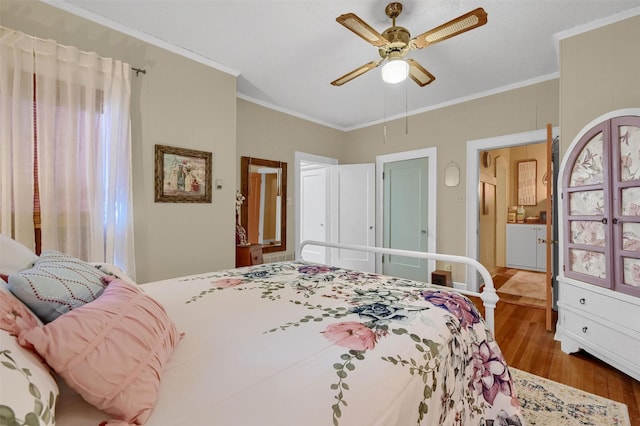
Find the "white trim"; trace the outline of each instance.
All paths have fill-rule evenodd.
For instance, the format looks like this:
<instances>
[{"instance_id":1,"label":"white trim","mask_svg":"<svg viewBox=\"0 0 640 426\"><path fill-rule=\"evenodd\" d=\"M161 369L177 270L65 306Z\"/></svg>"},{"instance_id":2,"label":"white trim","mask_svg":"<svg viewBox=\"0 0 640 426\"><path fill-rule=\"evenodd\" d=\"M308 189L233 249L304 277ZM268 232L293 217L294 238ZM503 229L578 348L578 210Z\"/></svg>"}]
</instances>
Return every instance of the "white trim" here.
<instances>
[{"instance_id":1,"label":"white trim","mask_svg":"<svg viewBox=\"0 0 640 426\"><path fill-rule=\"evenodd\" d=\"M466 190L467 206L467 225L466 256L478 260L479 196L478 191L480 179L479 174L479 156L481 151L509 147L545 142L547 137L545 128L533 131L482 139L467 141L467 177ZM472 268L467 268L466 280L469 291L478 291L478 284L477 277ZM553 138L559 134L559 128L555 127L552 130Z\"/></svg>"},{"instance_id":2,"label":"white trim","mask_svg":"<svg viewBox=\"0 0 640 426\"><path fill-rule=\"evenodd\" d=\"M71 4L67 1L55 0L40 0L42 2L80 17L107 27L158 47L185 57L236 77L240 76L242 72L216 62L211 59L184 48L177 46L166 41L137 30L132 29L106 17Z\"/></svg>"},{"instance_id":3,"label":"white trim","mask_svg":"<svg viewBox=\"0 0 640 426\"><path fill-rule=\"evenodd\" d=\"M328 166L337 165L339 161L335 158L327 157L296 151L294 153L294 192L293 196L294 202L294 249L295 247L294 257L297 257L300 252L300 195L300 164L302 161L321 164L325 164ZM327 223L327 231L331 236L331 224L332 223ZM330 215L327 216L329 222L330 222ZM330 173L326 176L330 179Z\"/></svg>"},{"instance_id":4,"label":"white trim","mask_svg":"<svg viewBox=\"0 0 640 426\"><path fill-rule=\"evenodd\" d=\"M556 64L559 69L560 59L560 44L563 40L612 24L616 23L635 16L640 15L640 7L636 7L607 17L606 17L563 31L553 34L555 52L556 50Z\"/></svg>"},{"instance_id":5,"label":"white trim","mask_svg":"<svg viewBox=\"0 0 640 426\"><path fill-rule=\"evenodd\" d=\"M425 157L429 159L429 164L428 175L429 179L428 190L430 200L428 204L428 227L429 231L427 241L427 250L432 253L436 253L436 235L437 231L436 227L437 185L437 147L427 148L376 156L376 247L382 247L383 241L383 188L384 188L382 176L385 163L421 158ZM381 256L376 256L376 271L381 273L382 269Z\"/></svg>"},{"instance_id":6,"label":"white trim","mask_svg":"<svg viewBox=\"0 0 640 426\"><path fill-rule=\"evenodd\" d=\"M635 16L640 15L640 6L638 6L607 17L606 17L566 30L553 34L558 44L562 40L594 30L611 24L616 23Z\"/></svg>"},{"instance_id":7,"label":"white trim","mask_svg":"<svg viewBox=\"0 0 640 426\"><path fill-rule=\"evenodd\" d=\"M331 123L294 111L260 100L251 97L241 93L237 93L237 98L253 103L272 110L298 118L340 131L348 131L349 129L339 126L333 123Z\"/></svg>"}]
</instances>

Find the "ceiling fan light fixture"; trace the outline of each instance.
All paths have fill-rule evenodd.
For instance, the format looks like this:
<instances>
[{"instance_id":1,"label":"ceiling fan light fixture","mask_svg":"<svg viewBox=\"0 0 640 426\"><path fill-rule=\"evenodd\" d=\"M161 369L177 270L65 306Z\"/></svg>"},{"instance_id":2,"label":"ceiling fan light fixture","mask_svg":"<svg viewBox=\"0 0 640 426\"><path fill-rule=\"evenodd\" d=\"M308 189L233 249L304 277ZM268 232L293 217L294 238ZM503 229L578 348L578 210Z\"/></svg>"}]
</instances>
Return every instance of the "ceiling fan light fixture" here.
<instances>
[{"instance_id":1,"label":"ceiling fan light fixture","mask_svg":"<svg viewBox=\"0 0 640 426\"><path fill-rule=\"evenodd\" d=\"M409 72L409 64L402 59L394 59L387 62L382 68L381 72L383 81L387 83L394 84L404 81L407 77Z\"/></svg>"}]
</instances>

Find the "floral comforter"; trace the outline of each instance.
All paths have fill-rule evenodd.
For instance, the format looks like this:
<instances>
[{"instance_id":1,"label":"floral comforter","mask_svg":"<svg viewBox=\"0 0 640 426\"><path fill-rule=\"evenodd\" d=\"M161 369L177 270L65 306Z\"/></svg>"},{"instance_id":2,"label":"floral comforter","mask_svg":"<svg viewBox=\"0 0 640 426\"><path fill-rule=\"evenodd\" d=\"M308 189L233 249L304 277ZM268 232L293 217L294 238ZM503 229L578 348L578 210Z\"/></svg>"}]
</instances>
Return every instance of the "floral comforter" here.
<instances>
[{"instance_id":1,"label":"floral comforter","mask_svg":"<svg viewBox=\"0 0 640 426\"><path fill-rule=\"evenodd\" d=\"M284 262L198 275L141 285L145 291L162 303L184 337L178 345L162 378L159 399L148 425L359 425L519 425L524 423L509 370L497 344L475 307L466 297L413 281L300 262ZM80 409L57 410L59 424L74 424Z\"/></svg>"}]
</instances>

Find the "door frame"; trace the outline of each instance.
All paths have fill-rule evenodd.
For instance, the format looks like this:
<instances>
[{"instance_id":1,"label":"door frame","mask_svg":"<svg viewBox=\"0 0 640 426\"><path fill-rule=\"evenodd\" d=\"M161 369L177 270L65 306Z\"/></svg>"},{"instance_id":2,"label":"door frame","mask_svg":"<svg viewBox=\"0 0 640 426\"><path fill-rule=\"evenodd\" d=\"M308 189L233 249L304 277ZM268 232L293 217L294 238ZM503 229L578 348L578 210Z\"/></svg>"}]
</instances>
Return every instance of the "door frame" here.
<instances>
[{"instance_id":1,"label":"door frame","mask_svg":"<svg viewBox=\"0 0 640 426\"><path fill-rule=\"evenodd\" d=\"M436 252L436 224L437 190L437 171L438 167L437 158L437 147L420 149L376 156L376 246L382 247L383 241L383 230L384 220L383 216L384 206L384 186L382 177L385 163L408 160L427 157L429 161L428 178L429 176L428 191L430 199L427 210L428 218L427 222L429 231L427 241L427 248L428 252ZM376 272L382 273L382 256L376 253Z\"/></svg>"},{"instance_id":2,"label":"door frame","mask_svg":"<svg viewBox=\"0 0 640 426\"><path fill-rule=\"evenodd\" d=\"M508 135L467 141L467 171L466 194L467 201L466 230L466 256L478 261L479 241L479 202L480 198L478 189L480 181L479 170L479 158L482 151L540 143L545 143L547 139L547 128L537 130ZM467 291L478 291L478 276L472 267L467 267L466 275ZM559 127L552 127L553 138L559 135Z\"/></svg>"},{"instance_id":3,"label":"door frame","mask_svg":"<svg viewBox=\"0 0 640 426\"><path fill-rule=\"evenodd\" d=\"M301 171L300 162L306 162L324 164L328 167L339 164L336 158L322 156L295 151L294 156L294 212L295 231L294 234L294 259L298 259L300 254L300 230L301 208L299 195L301 190L300 185ZM331 232L331 225L330 206L327 205L327 221L326 232L330 240ZM328 180L327 191L328 195L331 190L331 172L326 175Z\"/></svg>"}]
</instances>

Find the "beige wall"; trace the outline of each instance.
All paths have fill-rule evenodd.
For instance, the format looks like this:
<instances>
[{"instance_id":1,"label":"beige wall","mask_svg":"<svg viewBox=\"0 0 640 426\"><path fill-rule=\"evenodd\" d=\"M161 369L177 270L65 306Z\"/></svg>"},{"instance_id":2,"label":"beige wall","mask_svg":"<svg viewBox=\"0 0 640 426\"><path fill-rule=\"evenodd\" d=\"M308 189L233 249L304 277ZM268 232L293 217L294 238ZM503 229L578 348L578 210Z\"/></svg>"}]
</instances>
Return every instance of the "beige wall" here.
<instances>
[{"instance_id":1,"label":"beige wall","mask_svg":"<svg viewBox=\"0 0 640 426\"><path fill-rule=\"evenodd\" d=\"M347 148L343 162L374 162L377 155L433 147L437 148L438 167L437 202L437 251L444 253L462 255L466 254L466 200L462 202L456 201L456 197L466 197L466 146L468 141L547 128L546 123L558 126L559 96L558 79L545 82L424 113L409 117L409 134L405 134L405 119L400 119L387 123L387 137L385 142L382 124L349 132ZM444 167L453 160L461 167L461 183L456 187L444 187ZM464 280L463 267L453 268L454 279Z\"/></svg>"},{"instance_id":2,"label":"beige wall","mask_svg":"<svg viewBox=\"0 0 640 426\"><path fill-rule=\"evenodd\" d=\"M286 251L265 254L266 259L279 259L284 255L290 258L294 255L295 248L294 243L295 224L294 213L294 155L295 151L339 159L344 156L346 133L336 130L260 106L254 103L238 99L237 104L237 163L241 156L254 157L277 161L287 162L287 240ZM237 188L241 188L239 169L236 179Z\"/></svg>"},{"instance_id":3,"label":"beige wall","mask_svg":"<svg viewBox=\"0 0 640 426\"><path fill-rule=\"evenodd\" d=\"M560 44L560 62L561 134L560 151L561 157L582 128L601 115L615 110L640 106L640 55L638 55L638 43L640 39L640 15L629 19L562 40Z\"/></svg>"},{"instance_id":4,"label":"beige wall","mask_svg":"<svg viewBox=\"0 0 640 426\"><path fill-rule=\"evenodd\" d=\"M438 148L438 184L437 195L438 251L453 254L466 254L466 202L455 201L458 196L466 197L466 141L546 128L547 123L562 126L561 154L585 124L610 110L640 106L640 85L636 82L640 71L640 56L634 54L640 35L640 16L563 40L560 51L561 78L408 117L408 135L404 118L388 122L385 140L381 124L345 133L237 99L235 77L38 2L2 0L0 4L0 24L124 61L149 71L145 76L132 77L132 119L138 280L142 282L234 266L234 195L239 183L239 157L244 155L284 161L289 164L287 212L287 254L293 254L294 219L293 204L294 151L339 158L340 163L374 162L377 155L431 147ZM212 151L214 156L214 179L223 179L223 190L213 192L213 203L200 205L153 203L153 147L156 143ZM444 166L453 160L461 166L461 184L456 187L444 187Z\"/></svg>"},{"instance_id":5,"label":"beige wall","mask_svg":"<svg viewBox=\"0 0 640 426\"><path fill-rule=\"evenodd\" d=\"M136 256L137 280L143 282L230 267L235 265L234 246L234 203L238 162L236 154L236 81L235 77L178 55L39 2L2 0L0 4L0 24L42 38L52 38L61 43L124 61L135 67L147 69L147 75L137 77L132 73L132 94L131 98ZM213 190L213 202L209 204L154 203L154 144L168 145L213 152L213 179L223 179L223 190Z\"/></svg>"}]
</instances>

